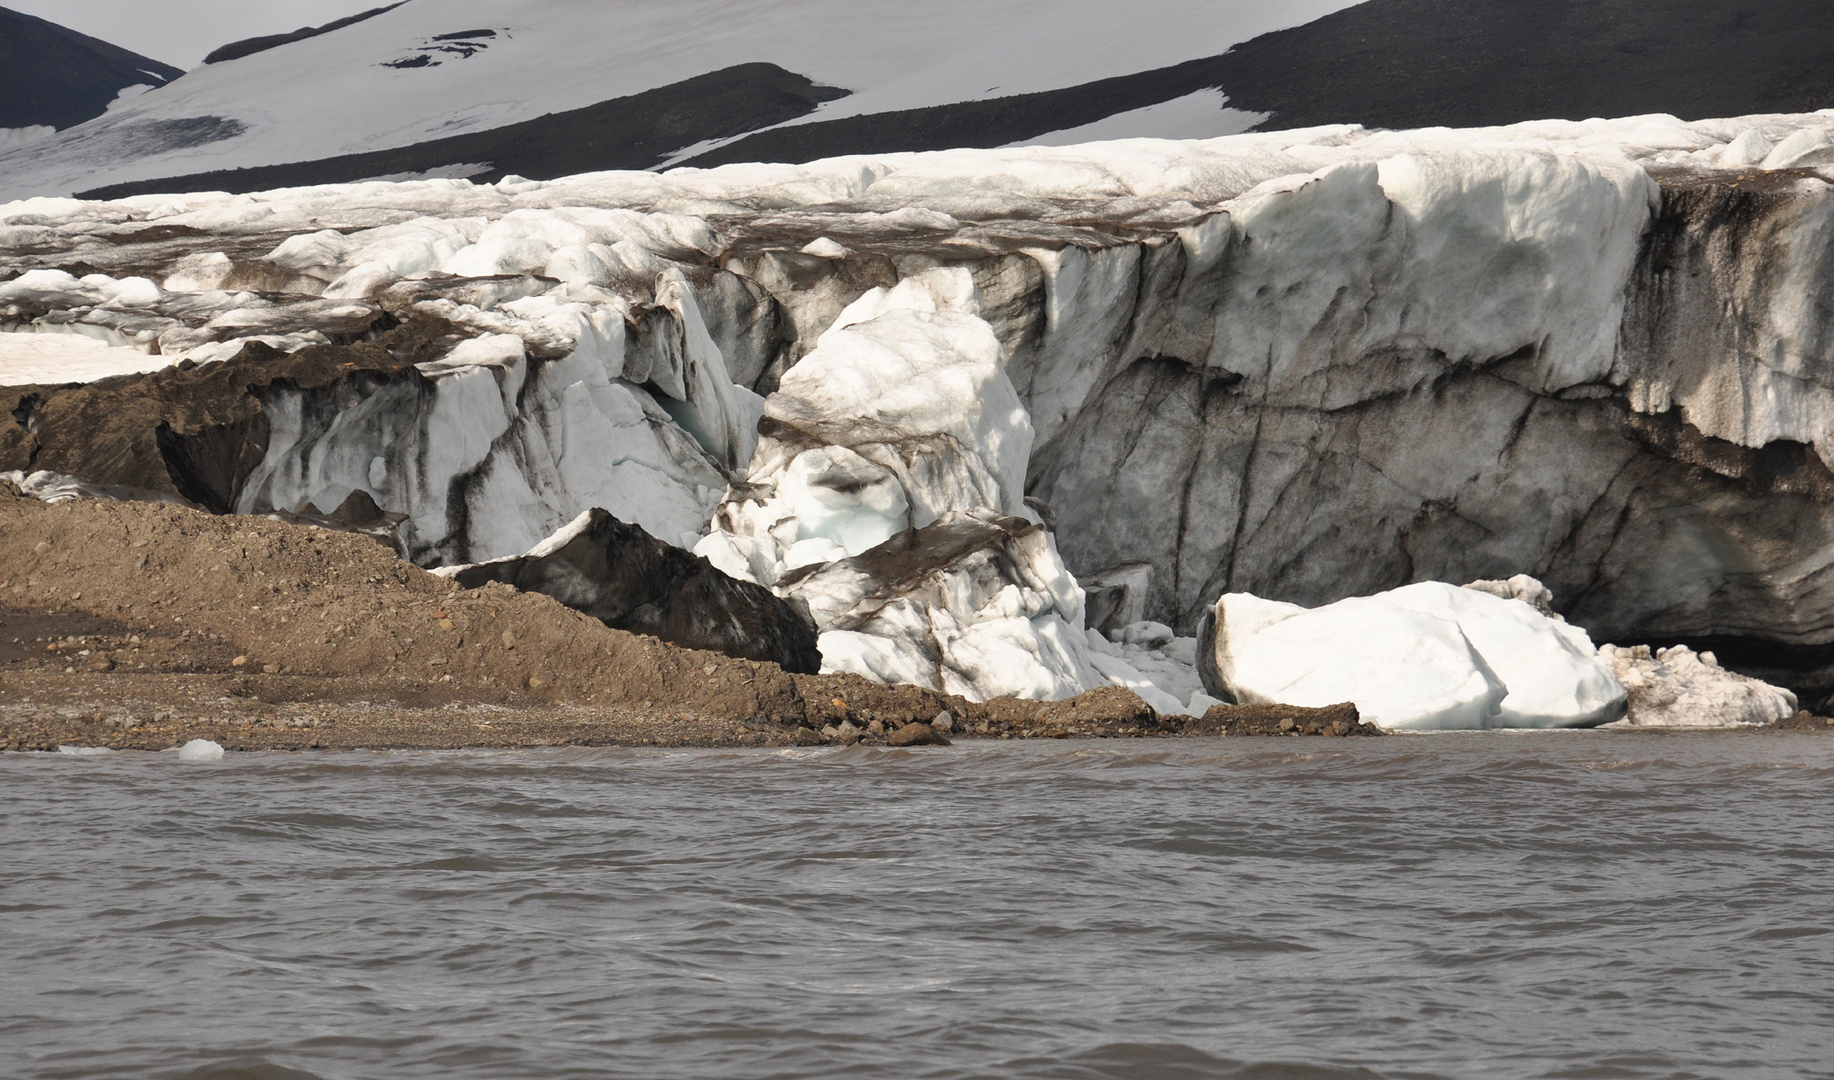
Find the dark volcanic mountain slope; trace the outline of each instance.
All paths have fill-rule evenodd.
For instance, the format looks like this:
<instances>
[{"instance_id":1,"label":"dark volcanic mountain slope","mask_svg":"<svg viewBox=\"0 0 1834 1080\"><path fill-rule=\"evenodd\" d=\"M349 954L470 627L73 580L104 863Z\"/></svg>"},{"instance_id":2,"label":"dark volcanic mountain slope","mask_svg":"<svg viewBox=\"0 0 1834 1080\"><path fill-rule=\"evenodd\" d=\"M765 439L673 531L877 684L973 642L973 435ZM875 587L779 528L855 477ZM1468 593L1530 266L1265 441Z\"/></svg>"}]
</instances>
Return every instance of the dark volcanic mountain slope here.
<instances>
[{"instance_id":1,"label":"dark volcanic mountain slope","mask_svg":"<svg viewBox=\"0 0 1834 1080\"><path fill-rule=\"evenodd\" d=\"M290 33L262 36L240 40L220 47L206 56L203 63L209 65L241 58L295 42L315 37L359 23L392 10L408 0L400 0L397 3L369 10L317 27L303 27Z\"/></svg>"},{"instance_id":2,"label":"dark volcanic mountain slope","mask_svg":"<svg viewBox=\"0 0 1834 1080\"><path fill-rule=\"evenodd\" d=\"M803 162L844 154L922 151L967 147L997 147L1088 124L1115 115L1182 97L1221 84L1223 58L1211 58L1052 91L861 116L762 131L694 157L682 164L699 168L744 161Z\"/></svg>"},{"instance_id":3,"label":"dark volcanic mountain slope","mask_svg":"<svg viewBox=\"0 0 1834 1080\"><path fill-rule=\"evenodd\" d=\"M1820 0L1372 0L1302 26L1261 36L1221 56L1058 91L836 120L764 131L703 154L686 164L705 166L741 161L804 162L837 155L1004 145L1214 87L1226 92L1231 108L1273 114L1260 130L1351 123L1387 128L1487 126L1550 118L1577 119L1667 112L1689 119L1771 112L1806 112L1834 105L1834 3Z\"/></svg>"},{"instance_id":4,"label":"dark volcanic mountain slope","mask_svg":"<svg viewBox=\"0 0 1834 1080\"><path fill-rule=\"evenodd\" d=\"M0 8L0 128L47 126L64 129L101 115L123 88L140 84L162 85L184 74L181 70L35 17Z\"/></svg>"},{"instance_id":5,"label":"dark volcanic mountain slope","mask_svg":"<svg viewBox=\"0 0 1834 1080\"><path fill-rule=\"evenodd\" d=\"M811 80L769 64L747 64L711 73L651 91L500 128L395 149L307 162L199 174L118 185L87 192L85 198L116 198L155 192L218 190L240 193L284 187L345 182L381 176L422 173L462 165L476 166L465 173L478 181L491 181L511 173L541 180L602 169L649 169L680 148L806 115L824 101L844 96L846 91L815 85Z\"/></svg>"},{"instance_id":6,"label":"dark volcanic mountain slope","mask_svg":"<svg viewBox=\"0 0 1834 1080\"><path fill-rule=\"evenodd\" d=\"M1268 34L1238 47L1220 61L1219 76L1235 108L1275 114L1263 128L1291 128L1345 122L1398 129L1432 126L1484 126L1547 118L1580 119L1665 112L1692 119L1770 112L1807 112L1834 105L1834 3L1821 0L1374 0L1298 27Z\"/></svg>"},{"instance_id":7,"label":"dark volcanic mountain slope","mask_svg":"<svg viewBox=\"0 0 1834 1080\"><path fill-rule=\"evenodd\" d=\"M640 93L503 127L382 151L121 184L90 190L89 197L195 190L249 190L434 172L489 180L511 173L544 179L583 171L655 168L673 153L707 140L733 139L683 163L700 167L742 161L804 162L830 156L1005 145L1059 132L1210 89L1222 89L1233 109L1272 114L1263 128L1354 122L1373 127L1478 126L1547 118L1581 118L1665 112L1689 118L1800 111L1834 106L1834 1L1814 0L1370 0L1302 26L1263 35L1218 56L1042 92L780 126L843 94L771 63L747 63Z\"/></svg>"}]
</instances>

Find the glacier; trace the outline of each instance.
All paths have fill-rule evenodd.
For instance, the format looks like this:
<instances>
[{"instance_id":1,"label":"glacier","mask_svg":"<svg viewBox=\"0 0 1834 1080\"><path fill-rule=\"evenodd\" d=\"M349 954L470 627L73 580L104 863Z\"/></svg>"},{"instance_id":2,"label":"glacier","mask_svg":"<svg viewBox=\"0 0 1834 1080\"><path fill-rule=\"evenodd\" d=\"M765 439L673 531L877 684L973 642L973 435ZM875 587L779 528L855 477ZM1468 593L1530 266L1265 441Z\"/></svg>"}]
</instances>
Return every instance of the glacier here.
<instances>
[{"instance_id":1,"label":"glacier","mask_svg":"<svg viewBox=\"0 0 1834 1080\"><path fill-rule=\"evenodd\" d=\"M83 419L120 395L165 395L232 374L258 402L259 425L219 439L223 419L169 418L140 487L192 484L203 447L224 455L224 503L245 513L330 508L359 491L402 521L404 547L426 566L519 556L593 506L812 608L831 667L979 695L1062 696L1093 684L1135 685L1164 711L1203 711L1197 630L1219 595L1251 594L1311 609L1420 582L1537 576L1595 641L1684 643L1819 699L1834 689L1834 602L1827 568L1834 543L1829 318L1834 112L1686 122L1663 116L1402 133L1337 127L1187 141L1139 140L528 180L374 182L258 193L26 200L0 205L0 337L73 333L162 363L157 373L63 387L0 356L0 385L26 384L0 441L0 467L122 484ZM1491 722L1494 687L1472 685L1470 722ZM1083 581L1103 582L1101 625L1092 632Z\"/></svg>"}]
</instances>

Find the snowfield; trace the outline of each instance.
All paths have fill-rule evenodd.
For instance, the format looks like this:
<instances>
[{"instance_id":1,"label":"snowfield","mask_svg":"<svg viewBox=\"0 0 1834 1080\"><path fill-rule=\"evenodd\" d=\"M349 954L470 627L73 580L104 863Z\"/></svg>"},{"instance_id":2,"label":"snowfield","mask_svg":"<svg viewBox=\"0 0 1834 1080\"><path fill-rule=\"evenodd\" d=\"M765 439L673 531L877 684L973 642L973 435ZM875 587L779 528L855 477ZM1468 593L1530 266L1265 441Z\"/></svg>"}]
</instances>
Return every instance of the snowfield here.
<instances>
[{"instance_id":1,"label":"snowfield","mask_svg":"<svg viewBox=\"0 0 1834 1080\"><path fill-rule=\"evenodd\" d=\"M471 563L524 553L595 505L812 610L826 667L970 695L1060 698L1103 684L1133 685L1162 712L1199 712L1221 697L1325 705L1348 697L1389 728L1591 726L1623 714L1624 687L1587 636L1519 600L1426 583L1534 572L1599 636L1740 633L1811 644L1834 628L1834 584L1822 581L1834 525L1826 503L1799 497L1834 458L1834 361L1813 296L1827 295L1834 113L1686 122L1661 116L1464 131L1372 132L1346 126L1185 142L1139 140L475 184L437 180L87 202L43 197L0 205L0 240L19 275L0 283L0 316L12 330L59 328L191 365L224 360L255 340L283 354L362 340L385 321L440 320L452 343L402 382L263 390L269 435L232 499L241 512L333 507L359 492L402 521L402 542L423 565ZM1735 238L1763 280L1705 274L1743 296L1737 340L1695 333L1689 350L1646 345L1681 327L1719 324L1725 302L1652 285L1652 243L1686 245L1708 219L1737 233L1663 251L1707 266ZM1139 564L1147 620L1090 628L1077 575ZM1797 475L1737 455L1795 445ZM1729 217L1713 207L1761 182L1768 201ZM1212 609L1222 650L1191 632ZM1387 650L1350 663L1359 641Z\"/></svg>"}]
</instances>

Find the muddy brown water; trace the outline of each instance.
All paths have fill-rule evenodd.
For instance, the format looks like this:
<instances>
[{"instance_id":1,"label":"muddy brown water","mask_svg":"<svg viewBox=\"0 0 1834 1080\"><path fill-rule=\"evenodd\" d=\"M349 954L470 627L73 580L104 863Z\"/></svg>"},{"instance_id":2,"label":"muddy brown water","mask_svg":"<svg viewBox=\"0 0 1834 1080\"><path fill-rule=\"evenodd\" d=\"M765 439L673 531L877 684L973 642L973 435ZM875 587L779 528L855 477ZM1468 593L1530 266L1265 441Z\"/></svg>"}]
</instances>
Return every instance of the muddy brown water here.
<instances>
[{"instance_id":1,"label":"muddy brown water","mask_svg":"<svg viewBox=\"0 0 1834 1080\"><path fill-rule=\"evenodd\" d=\"M0 754L0 1076L276 1080L436 1077L1292 1077L1821 1077L1834 1075L1834 740L1803 735L1490 734L1379 739L967 744L932 750L574 750L231 755L217 764L184 765L172 754Z\"/></svg>"}]
</instances>

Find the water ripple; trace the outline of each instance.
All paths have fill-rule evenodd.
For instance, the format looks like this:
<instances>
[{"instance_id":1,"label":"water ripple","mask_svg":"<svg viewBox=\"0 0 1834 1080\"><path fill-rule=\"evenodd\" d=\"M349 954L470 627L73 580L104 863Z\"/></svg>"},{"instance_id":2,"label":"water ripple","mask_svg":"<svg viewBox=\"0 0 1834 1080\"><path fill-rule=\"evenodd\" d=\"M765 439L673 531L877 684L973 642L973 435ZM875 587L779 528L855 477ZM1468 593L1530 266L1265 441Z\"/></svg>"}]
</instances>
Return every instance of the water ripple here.
<instances>
[{"instance_id":1,"label":"water ripple","mask_svg":"<svg viewBox=\"0 0 1834 1080\"><path fill-rule=\"evenodd\" d=\"M944 751L867 748L787 752L648 750L252 755L191 767L164 755L0 755L7 805L0 819L0 1076L180 1080L355 1080L433 1077L1363 1078L1834 1077L1834 935L1822 916L1834 886L1834 740L1696 735L1649 738L1554 734L1286 742L971 744Z\"/></svg>"}]
</instances>

